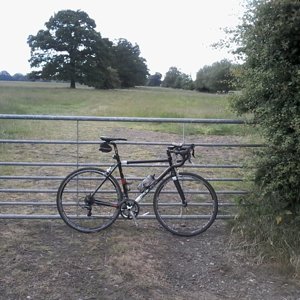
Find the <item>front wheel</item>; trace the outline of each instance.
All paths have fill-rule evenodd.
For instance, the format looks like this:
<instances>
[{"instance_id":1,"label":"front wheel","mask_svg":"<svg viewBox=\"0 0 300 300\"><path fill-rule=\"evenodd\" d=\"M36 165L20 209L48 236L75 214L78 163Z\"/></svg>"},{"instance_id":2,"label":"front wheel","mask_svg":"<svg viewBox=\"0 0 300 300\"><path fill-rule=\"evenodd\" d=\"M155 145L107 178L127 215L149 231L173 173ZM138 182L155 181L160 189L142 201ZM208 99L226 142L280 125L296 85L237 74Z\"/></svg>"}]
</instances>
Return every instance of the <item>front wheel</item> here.
<instances>
[{"instance_id":1,"label":"front wheel","mask_svg":"<svg viewBox=\"0 0 300 300\"><path fill-rule=\"evenodd\" d=\"M62 182L57 193L57 207L60 215L66 224L78 231L86 233L97 232L108 227L117 219L120 210L119 205L122 198L122 193L119 185L116 179L112 176L107 176L105 171L97 168L83 168L75 171L68 175Z\"/></svg>"},{"instance_id":2,"label":"front wheel","mask_svg":"<svg viewBox=\"0 0 300 300\"><path fill-rule=\"evenodd\" d=\"M169 176L160 183L155 192L153 201L155 216L156 214L157 219L163 227L174 234L182 236L193 236L202 233L210 227L216 218L218 209L218 202L216 193L212 187L204 178L192 173L179 173L178 179L186 200L187 205L182 205L182 200L175 186L173 177Z\"/></svg>"}]
</instances>

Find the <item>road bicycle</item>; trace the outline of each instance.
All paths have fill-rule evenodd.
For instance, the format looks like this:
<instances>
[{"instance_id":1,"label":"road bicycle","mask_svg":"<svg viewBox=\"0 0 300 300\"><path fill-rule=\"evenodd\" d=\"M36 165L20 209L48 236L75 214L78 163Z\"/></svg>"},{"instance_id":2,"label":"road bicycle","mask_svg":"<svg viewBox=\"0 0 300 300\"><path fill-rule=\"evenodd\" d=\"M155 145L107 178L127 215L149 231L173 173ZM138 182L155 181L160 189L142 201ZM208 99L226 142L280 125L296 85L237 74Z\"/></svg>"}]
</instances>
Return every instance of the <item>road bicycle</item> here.
<instances>
[{"instance_id":1,"label":"road bicycle","mask_svg":"<svg viewBox=\"0 0 300 300\"><path fill-rule=\"evenodd\" d=\"M108 153L114 150L113 159L117 161L106 170L93 167L89 167L78 169L68 175L61 183L57 193L57 207L60 215L66 224L76 230L86 233L98 232L109 227L120 217L136 222L140 211L140 202L153 190L153 207L156 218L163 227L175 235L186 236L193 236L202 233L210 227L216 219L218 208L218 202L216 193L210 183L199 175L187 172L179 172L179 168L194 157L195 145L191 144L169 145L166 151L167 159L121 161L116 142L127 140L123 138L101 137L100 152ZM148 163L168 163L167 167L156 179L154 175L148 175L138 186L138 196L131 200L129 184L123 173L123 166L142 164ZM113 174L117 168L119 172L118 180Z\"/></svg>"}]
</instances>

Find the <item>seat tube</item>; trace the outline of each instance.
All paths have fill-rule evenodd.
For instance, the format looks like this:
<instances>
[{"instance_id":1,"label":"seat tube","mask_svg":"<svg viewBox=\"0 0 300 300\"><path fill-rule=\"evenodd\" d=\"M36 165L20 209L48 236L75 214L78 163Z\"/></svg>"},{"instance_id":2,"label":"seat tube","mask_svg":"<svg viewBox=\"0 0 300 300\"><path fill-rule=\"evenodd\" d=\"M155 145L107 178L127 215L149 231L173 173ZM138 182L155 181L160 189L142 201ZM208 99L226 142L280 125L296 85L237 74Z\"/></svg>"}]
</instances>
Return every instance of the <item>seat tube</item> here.
<instances>
[{"instance_id":1,"label":"seat tube","mask_svg":"<svg viewBox=\"0 0 300 300\"><path fill-rule=\"evenodd\" d=\"M120 176L122 186L123 190L123 191L125 198L128 198L128 189L126 179L125 179L122 167L122 165L116 144L114 143L111 144L114 146L115 154L114 158L116 159Z\"/></svg>"}]
</instances>

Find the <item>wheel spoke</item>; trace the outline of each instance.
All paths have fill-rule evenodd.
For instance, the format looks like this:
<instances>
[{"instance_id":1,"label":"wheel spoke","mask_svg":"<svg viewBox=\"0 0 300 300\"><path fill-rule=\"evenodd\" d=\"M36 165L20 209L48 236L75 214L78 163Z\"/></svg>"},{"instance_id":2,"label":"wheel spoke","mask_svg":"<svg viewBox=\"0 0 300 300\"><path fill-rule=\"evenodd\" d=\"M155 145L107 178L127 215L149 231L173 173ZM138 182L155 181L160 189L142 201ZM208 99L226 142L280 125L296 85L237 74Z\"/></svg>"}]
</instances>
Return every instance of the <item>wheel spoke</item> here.
<instances>
[{"instance_id":1,"label":"wheel spoke","mask_svg":"<svg viewBox=\"0 0 300 300\"><path fill-rule=\"evenodd\" d=\"M106 228L114 222L118 216L119 212L119 206L118 204L121 200L122 194L119 186L116 180L110 175L106 180L106 173L102 170L94 168L83 168L72 173L62 182L57 195L57 205L59 213L66 224L79 231L84 232L96 232Z\"/></svg>"},{"instance_id":2,"label":"wheel spoke","mask_svg":"<svg viewBox=\"0 0 300 300\"><path fill-rule=\"evenodd\" d=\"M192 236L203 232L208 229L215 220L218 208L217 197L211 185L204 179L196 174L188 173L181 173L179 177L179 182L185 196L187 203L186 207L182 206L182 201L180 195L174 192L174 183L172 177L166 178L157 188L157 190L154 196L154 211L159 222L168 230L175 234L185 236Z\"/></svg>"}]
</instances>

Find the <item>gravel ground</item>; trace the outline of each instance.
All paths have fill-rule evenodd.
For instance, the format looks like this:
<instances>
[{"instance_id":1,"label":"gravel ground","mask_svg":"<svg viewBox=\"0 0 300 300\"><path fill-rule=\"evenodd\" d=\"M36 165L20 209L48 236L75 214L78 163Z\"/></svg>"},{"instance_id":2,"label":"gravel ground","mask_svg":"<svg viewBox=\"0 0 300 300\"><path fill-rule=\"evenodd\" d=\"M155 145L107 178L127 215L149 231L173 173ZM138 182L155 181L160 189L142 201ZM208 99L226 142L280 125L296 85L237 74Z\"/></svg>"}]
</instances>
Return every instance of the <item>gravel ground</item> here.
<instances>
[{"instance_id":1,"label":"gravel ground","mask_svg":"<svg viewBox=\"0 0 300 300\"><path fill-rule=\"evenodd\" d=\"M257 265L241 251L232 248L230 241L230 230L224 222L219 220L206 232L201 235L188 239L175 236L162 229L156 221L143 221L138 228L131 221L118 221L110 228L104 232L96 234L84 234L73 231L60 221L1 221L0 243L1 241L0 299L6 300L27 299L163 299L300 299L300 283L281 272L277 266L265 264Z\"/></svg>"}]
</instances>

